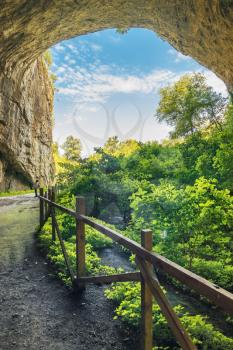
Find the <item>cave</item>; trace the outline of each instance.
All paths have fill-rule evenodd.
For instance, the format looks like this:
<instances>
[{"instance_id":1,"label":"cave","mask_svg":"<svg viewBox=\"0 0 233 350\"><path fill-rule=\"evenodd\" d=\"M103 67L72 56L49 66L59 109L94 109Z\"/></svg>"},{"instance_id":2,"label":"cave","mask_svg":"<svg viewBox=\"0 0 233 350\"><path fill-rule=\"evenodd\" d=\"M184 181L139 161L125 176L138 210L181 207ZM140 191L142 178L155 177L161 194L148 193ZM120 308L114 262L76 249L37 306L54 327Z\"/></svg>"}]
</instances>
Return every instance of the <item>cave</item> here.
<instances>
[{"instance_id":1,"label":"cave","mask_svg":"<svg viewBox=\"0 0 233 350\"><path fill-rule=\"evenodd\" d=\"M233 56L232 52L233 42L233 0L213 0L209 1L195 0L118 0L98 1L94 0L34 1L22 1L16 0L11 2L3 1L1 5L0 24L0 68L0 167L1 171L0 182L1 190L8 189L17 183L17 188L29 186L38 176L46 186L53 181L52 132L53 97L54 93L45 62L41 56L48 48L61 41L69 38L110 28L117 28L124 29L136 27L149 29L155 32L183 54L191 56L198 62L211 70L221 79L225 82L229 92L233 93ZM12 181L8 182L10 176Z\"/></svg>"}]
</instances>

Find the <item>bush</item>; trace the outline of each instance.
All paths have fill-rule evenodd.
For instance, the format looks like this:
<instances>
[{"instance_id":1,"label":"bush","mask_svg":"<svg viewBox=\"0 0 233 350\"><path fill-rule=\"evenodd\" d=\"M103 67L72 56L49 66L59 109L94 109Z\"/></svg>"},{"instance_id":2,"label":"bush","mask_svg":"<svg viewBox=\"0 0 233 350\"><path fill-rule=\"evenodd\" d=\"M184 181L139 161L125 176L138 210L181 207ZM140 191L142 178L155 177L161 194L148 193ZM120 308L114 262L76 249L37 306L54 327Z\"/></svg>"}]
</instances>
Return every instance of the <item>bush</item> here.
<instances>
[{"instance_id":1,"label":"bush","mask_svg":"<svg viewBox=\"0 0 233 350\"><path fill-rule=\"evenodd\" d=\"M174 309L180 318L182 323L191 336L194 342L198 347L198 349L205 350L230 350L233 346L233 339L227 337L219 331L215 329L213 325L207 322L207 318L200 315L190 315L184 312L183 306L178 305L174 307ZM117 305L115 312L115 319L119 317L129 325L138 328L140 323L141 311L140 284L138 283L126 282L128 283L116 283L106 290L104 291L107 298L114 301ZM156 345L155 349L177 349L179 348L164 317L161 312L157 303L153 303L153 332L155 337Z\"/></svg>"},{"instance_id":2,"label":"bush","mask_svg":"<svg viewBox=\"0 0 233 350\"><path fill-rule=\"evenodd\" d=\"M91 227L86 226L86 272L88 275L111 274L122 271L121 269L117 269L107 266L101 264L101 260L94 249L98 250L112 245L112 241ZM69 276L67 270L61 248L58 240L54 242L52 241L51 224L51 219L49 219L39 234L39 245L47 254L50 261L54 266L58 276L66 285L71 285L71 281ZM76 250L75 235L67 235L68 222L71 221L71 227L68 228L72 231L72 219L66 215L62 214L56 216L62 234L69 259L73 271L76 271Z\"/></svg>"},{"instance_id":3,"label":"bush","mask_svg":"<svg viewBox=\"0 0 233 350\"><path fill-rule=\"evenodd\" d=\"M225 264L221 261L213 261L201 259L197 258L193 260L193 270L198 274L212 282L215 283L220 286L229 290L233 290L233 266Z\"/></svg>"}]
</instances>

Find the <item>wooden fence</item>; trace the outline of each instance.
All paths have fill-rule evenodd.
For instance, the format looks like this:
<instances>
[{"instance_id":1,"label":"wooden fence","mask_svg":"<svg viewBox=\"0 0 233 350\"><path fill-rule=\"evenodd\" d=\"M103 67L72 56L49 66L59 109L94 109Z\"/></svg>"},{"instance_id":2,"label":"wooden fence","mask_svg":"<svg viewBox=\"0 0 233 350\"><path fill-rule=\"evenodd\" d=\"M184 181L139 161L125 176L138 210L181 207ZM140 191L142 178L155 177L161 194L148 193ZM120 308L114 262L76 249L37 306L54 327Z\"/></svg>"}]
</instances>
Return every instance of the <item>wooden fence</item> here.
<instances>
[{"instance_id":1,"label":"wooden fence","mask_svg":"<svg viewBox=\"0 0 233 350\"><path fill-rule=\"evenodd\" d=\"M40 227L42 227L49 216L52 218L52 240L58 239L60 243L66 266L74 287L80 291L83 290L88 283L102 284L116 282L137 281L141 282L141 340L142 338L141 347L144 350L151 350L153 342L152 325L152 302L154 297L160 308L181 348L185 350L192 350L197 349L189 335L182 325L178 317L171 306L161 287L155 272L154 268L159 269L207 298L216 305L224 309L228 314L233 315L233 294L212 283L158 254L152 252L152 234L151 230L142 230L141 235L141 245L136 242L105 226L86 216L85 213L85 201L84 197L76 197L76 211L63 207L55 202L55 190L52 188L45 192L41 188L39 197L40 201ZM85 225L89 225L100 232L126 248L136 255L136 261L139 271L127 273L123 273L111 275L93 276L85 276ZM72 270L61 233L56 218L56 210L59 210L73 217L76 222L76 271Z\"/></svg>"}]
</instances>

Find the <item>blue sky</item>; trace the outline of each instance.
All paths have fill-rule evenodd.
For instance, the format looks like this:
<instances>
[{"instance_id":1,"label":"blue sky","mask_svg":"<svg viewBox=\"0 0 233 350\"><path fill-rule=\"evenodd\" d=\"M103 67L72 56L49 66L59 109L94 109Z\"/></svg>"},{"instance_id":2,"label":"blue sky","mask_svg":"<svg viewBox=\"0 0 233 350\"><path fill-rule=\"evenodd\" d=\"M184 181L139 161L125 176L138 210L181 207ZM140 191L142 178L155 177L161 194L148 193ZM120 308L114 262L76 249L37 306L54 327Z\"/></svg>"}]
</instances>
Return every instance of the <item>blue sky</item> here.
<instances>
[{"instance_id":1,"label":"blue sky","mask_svg":"<svg viewBox=\"0 0 233 350\"><path fill-rule=\"evenodd\" d=\"M158 89L179 79L183 74L200 71L205 74L208 82L217 91L226 94L225 84L211 72L187 56L183 55L151 31L142 29L130 29L127 34L122 35L112 29L74 38L60 43L52 47L53 63L51 69L57 75L54 112L55 117L54 140L61 145L69 134L81 139L84 155L90 154L94 147L103 145L109 136L117 135L121 140L133 138L143 141L152 140L160 141L167 137L169 132L169 127L164 124L158 124L154 117L155 112L159 99Z\"/></svg>"}]
</instances>

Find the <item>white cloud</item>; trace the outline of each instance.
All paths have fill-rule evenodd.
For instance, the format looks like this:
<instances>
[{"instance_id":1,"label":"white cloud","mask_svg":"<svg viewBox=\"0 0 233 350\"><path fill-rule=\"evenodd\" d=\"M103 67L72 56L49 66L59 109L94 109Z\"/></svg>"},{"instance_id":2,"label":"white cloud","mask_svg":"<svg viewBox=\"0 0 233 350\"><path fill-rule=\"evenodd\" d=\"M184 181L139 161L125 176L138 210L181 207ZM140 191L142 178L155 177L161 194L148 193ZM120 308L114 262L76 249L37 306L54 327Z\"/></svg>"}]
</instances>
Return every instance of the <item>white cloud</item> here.
<instances>
[{"instance_id":1,"label":"white cloud","mask_svg":"<svg viewBox=\"0 0 233 350\"><path fill-rule=\"evenodd\" d=\"M54 48L56 51L60 51L61 52L65 50L65 46L62 44L60 43L56 45L55 44Z\"/></svg>"},{"instance_id":2,"label":"white cloud","mask_svg":"<svg viewBox=\"0 0 233 350\"><path fill-rule=\"evenodd\" d=\"M69 61L69 64L74 65L76 62L77 61L73 59L69 59L68 63Z\"/></svg>"},{"instance_id":3,"label":"white cloud","mask_svg":"<svg viewBox=\"0 0 233 350\"><path fill-rule=\"evenodd\" d=\"M93 43L91 43L90 46L92 50L98 52L102 51L102 47L100 45Z\"/></svg>"},{"instance_id":4,"label":"white cloud","mask_svg":"<svg viewBox=\"0 0 233 350\"><path fill-rule=\"evenodd\" d=\"M76 49L74 45L70 44L67 44L67 47L71 50L75 50Z\"/></svg>"},{"instance_id":5,"label":"white cloud","mask_svg":"<svg viewBox=\"0 0 233 350\"><path fill-rule=\"evenodd\" d=\"M68 95L72 95L70 96L74 95L73 96L77 95L77 89L67 88L63 87L65 88L60 88L59 86L58 92L59 94Z\"/></svg>"},{"instance_id":6,"label":"white cloud","mask_svg":"<svg viewBox=\"0 0 233 350\"><path fill-rule=\"evenodd\" d=\"M207 82L209 85L213 87L216 92L220 93L224 96L227 97L228 95L227 89L225 83L212 72L206 69L201 72L206 76Z\"/></svg>"},{"instance_id":7,"label":"white cloud","mask_svg":"<svg viewBox=\"0 0 233 350\"><path fill-rule=\"evenodd\" d=\"M189 71L177 72L169 70L154 70L149 73L140 76L131 74L126 74L119 69L115 74L111 66L96 66L92 64L91 69L83 67L81 68L64 65L58 68L55 72L58 76L58 93L64 95L71 96L81 103L92 102L105 102L111 95L119 93L126 94L133 94L137 93L144 94L156 94L160 88L169 84L179 79L184 73L193 73ZM207 78L207 83L211 86L218 92L222 93L225 96L227 96L227 90L225 84L213 73L207 70L197 70L202 72Z\"/></svg>"},{"instance_id":8,"label":"white cloud","mask_svg":"<svg viewBox=\"0 0 233 350\"><path fill-rule=\"evenodd\" d=\"M193 71L180 71L165 69L157 69L153 70L149 73L142 74L138 72L129 73L126 69L114 64L108 65L101 64L100 60L93 53L92 60L88 58L92 49L94 52L102 49L99 45L82 40L81 39L77 47L71 44L65 45L73 52L79 52L78 57L71 55L71 52L65 54L64 58L65 62L61 66L57 65L53 66L53 72L57 75L58 79L57 83L58 93L63 95L70 96L80 103L93 102L105 102L111 95L119 93L126 94L133 94L137 93L144 94L152 94L155 96L160 88L177 80L185 73L192 73ZM227 95L227 91L224 83L211 72L197 65L195 71L204 73L208 82L216 91ZM170 49L169 53L174 56L174 60L188 60L191 58L183 55L174 49ZM61 44L57 44L55 48L59 47L61 51ZM84 63L80 63L81 59Z\"/></svg>"},{"instance_id":9,"label":"white cloud","mask_svg":"<svg viewBox=\"0 0 233 350\"><path fill-rule=\"evenodd\" d=\"M58 84L59 94L69 95L73 97L77 97L78 100L82 102L93 101L105 101L111 94L118 93L130 94L137 93L148 94L157 92L159 88L179 78L180 74L178 74L169 70L154 70L148 74L141 75L141 76L130 74L126 74L119 66L117 72L115 67L104 65L91 64L91 67L72 67L65 64L55 71L55 73L58 77Z\"/></svg>"},{"instance_id":10,"label":"white cloud","mask_svg":"<svg viewBox=\"0 0 233 350\"><path fill-rule=\"evenodd\" d=\"M177 63L178 63L182 61L186 61L191 59L191 57L189 56L184 55L180 52L176 50L171 48L171 49L168 50L168 53L174 57L174 61Z\"/></svg>"},{"instance_id":11,"label":"white cloud","mask_svg":"<svg viewBox=\"0 0 233 350\"><path fill-rule=\"evenodd\" d=\"M59 73L62 73L66 71L64 70L66 70L64 66L62 66L58 67L58 69L56 70L56 74L59 75ZM55 69L57 67L56 65Z\"/></svg>"},{"instance_id":12,"label":"white cloud","mask_svg":"<svg viewBox=\"0 0 233 350\"><path fill-rule=\"evenodd\" d=\"M121 42L122 34L118 34L116 37L116 35L112 35L112 34L108 36L109 41L111 41L111 43L115 44L119 44Z\"/></svg>"}]
</instances>

